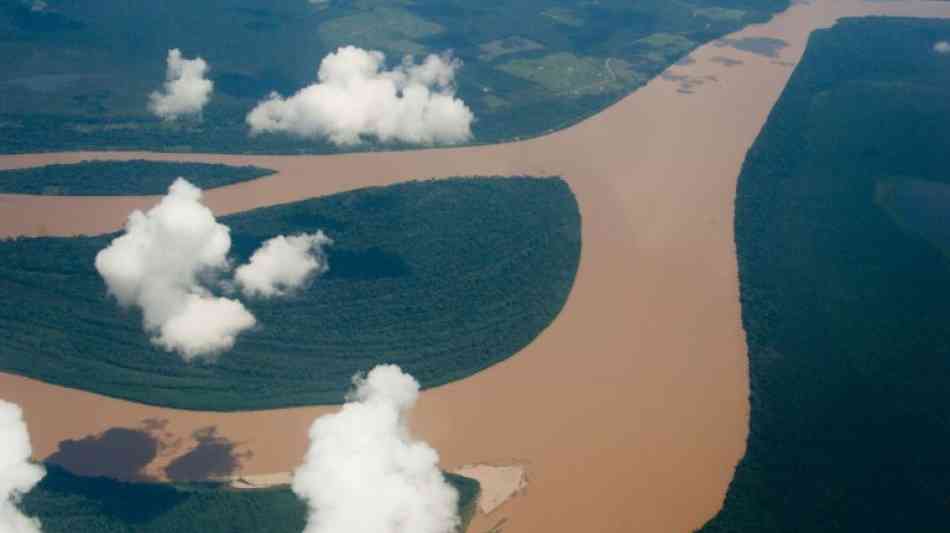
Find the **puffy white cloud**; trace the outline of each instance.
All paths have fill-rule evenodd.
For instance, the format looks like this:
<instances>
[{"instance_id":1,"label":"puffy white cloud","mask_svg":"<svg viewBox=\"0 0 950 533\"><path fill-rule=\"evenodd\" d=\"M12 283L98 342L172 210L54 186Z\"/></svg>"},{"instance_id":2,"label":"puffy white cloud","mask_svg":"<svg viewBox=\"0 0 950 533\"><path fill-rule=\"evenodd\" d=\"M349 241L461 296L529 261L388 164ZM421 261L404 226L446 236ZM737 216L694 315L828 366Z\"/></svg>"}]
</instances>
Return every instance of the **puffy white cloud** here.
<instances>
[{"instance_id":1,"label":"puffy white cloud","mask_svg":"<svg viewBox=\"0 0 950 533\"><path fill-rule=\"evenodd\" d=\"M299 136L325 138L338 145L347 145L361 142L366 137L373 137L383 142L393 141L428 144L462 142L471 138L471 126L474 115L461 99L455 97L454 76L461 63L446 56L429 55L421 64L415 64L411 57L406 57L402 64L390 70L385 70L385 56L380 52L347 46L327 55L320 64L317 82L286 98L274 92L250 112L246 119L253 133L268 132L288 132Z\"/></svg>"},{"instance_id":2,"label":"puffy white cloud","mask_svg":"<svg viewBox=\"0 0 950 533\"><path fill-rule=\"evenodd\" d=\"M941 54L950 54L950 42L946 41L938 41L934 46L934 51Z\"/></svg>"},{"instance_id":3,"label":"puffy white cloud","mask_svg":"<svg viewBox=\"0 0 950 533\"><path fill-rule=\"evenodd\" d=\"M111 293L124 306L137 306L142 309L145 329L153 334L153 342L169 350L178 351L187 359L228 349L233 345L236 335L255 324L255 319L239 301L213 297L200 281L229 269L228 254L231 244L229 229L216 221L212 211L201 203L202 191L180 177L172 184L167 195L148 212L134 211L130 216L124 233L96 255L95 265Z\"/></svg>"},{"instance_id":4,"label":"puffy white cloud","mask_svg":"<svg viewBox=\"0 0 950 533\"><path fill-rule=\"evenodd\" d=\"M310 511L305 533L452 533L459 524L457 513L458 493L445 480L438 466L438 453L425 443L411 439L405 417L418 398L419 384L393 364L375 367L364 379L354 378L355 391L338 413L323 416L315 420L310 430L311 444L302 466L295 471L292 489L309 503Z\"/></svg>"},{"instance_id":5,"label":"puffy white cloud","mask_svg":"<svg viewBox=\"0 0 950 533\"><path fill-rule=\"evenodd\" d=\"M30 461L32 451L27 427L23 419L20 407L15 404L0 400L0 501L0 533L39 533L41 524L35 519L25 516L16 505L22 495L32 489L45 475L44 469Z\"/></svg>"},{"instance_id":6,"label":"puffy white cloud","mask_svg":"<svg viewBox=\"0 0 950 533\"><path fill-rule=\"evenodd\" d=\"M246 296L261 296L265 297L280 296L302 287L311 277L327 272L328 266L322 247L333 243L321 230L316 233L275 237L265 242L251 257L249 263L238 268L235 273L235 279Z\"/></svg>"},{"instance_id":7,"label":"puffy white cloud","mask_svg":"<svg viewBox=\"0 0 950 533\"><path fill-rule=\"evenodd\" d=\"M193 59L184 59L179 49L172 49L168 51L166 81L162 91L156 91L150 94L149 108L155 115L167 120L175 120L180 116L198 114L208 102L213 88L213 82L205 78L208 68L207 63L200 57Z\"/></svg>"},{"instance_id":8,"label":"puffy white cloud","mask_svg":"<svg viewBox=\"0 0 950 533\"><path fill-rule=\"evenodd\" d=\"M182 307L165 322L161 326L159 336L154 339L155 343L169 350L177 350L188 358L211 353L217 353L231 349L239 333L255 325L256 319L238 300L191 293L186 295Z\"/></svg>"}]
</instances>

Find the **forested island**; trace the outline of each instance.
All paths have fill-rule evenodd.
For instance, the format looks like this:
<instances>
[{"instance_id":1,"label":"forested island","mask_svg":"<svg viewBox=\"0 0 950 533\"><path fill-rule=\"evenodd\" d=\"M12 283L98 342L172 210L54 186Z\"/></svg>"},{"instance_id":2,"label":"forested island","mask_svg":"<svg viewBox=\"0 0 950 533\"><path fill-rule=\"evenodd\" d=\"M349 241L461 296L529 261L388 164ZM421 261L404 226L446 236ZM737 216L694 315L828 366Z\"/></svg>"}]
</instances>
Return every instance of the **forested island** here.
<instances>
[{"instance_id":1,"label":"forested island","mask_svg":"<svg viewBox=\"0 0 950 533\"><path fill-rule=\"evenodd\" d=\"M94 256L117 235L67 238L22 238L0 242L0 291L5 297L0 313L0 369L57 384L150 404L201 410L240 410L342 402L353 375L383 363L398 364L427 388L463 378L517 353L545 329L563 308L576 276L580 254L580 214L573 194L561 178L465 178L415 182L358 190L219 218L231 231L233 262L240 265L266 240L279 234L323 231L336 242L327 249L329 271L297 294L279 299L250 299L245 302L259 325L239 338L233 349L215 358L188 362L151 344L142 327L141 312L119 308L94 267Z\"/></svg>"},{"instance_id":2,"label":"forested island","mask_svg":"<svg viewBox=\"0 0 950 533\"><path fill-rule=\"evenodd\" d=\"M232 489L221 483L203 483L177 484L116 481L108 478L78 476L54 465L48 465L46 475L39 485L25 495L20 506L27 515L39 518L44 533L162 533L173 532L190 533L298 533L304 530L308 507L286 486L258 489ZM459 492L459 510L463 523L460 533L465 531L475 511L479 490L478 481L447 473L445 478Z\"/></svg>"},{"instance_id":3,"label":"forested island","mask_svg":"<svg viewBox=\"0 0 950 533\"><path fill-rule=\"evenodd\" d=\"M214 188L250 180L273 174L273 170L250 166L235 166L207 163L151 161L138 159L126 161L86 161L68 164L56 164L18 169L0 170L0 193L56 195L158 195L165 193L176 178L182 177L202 189Z\"/></svg>"}]
</instances>

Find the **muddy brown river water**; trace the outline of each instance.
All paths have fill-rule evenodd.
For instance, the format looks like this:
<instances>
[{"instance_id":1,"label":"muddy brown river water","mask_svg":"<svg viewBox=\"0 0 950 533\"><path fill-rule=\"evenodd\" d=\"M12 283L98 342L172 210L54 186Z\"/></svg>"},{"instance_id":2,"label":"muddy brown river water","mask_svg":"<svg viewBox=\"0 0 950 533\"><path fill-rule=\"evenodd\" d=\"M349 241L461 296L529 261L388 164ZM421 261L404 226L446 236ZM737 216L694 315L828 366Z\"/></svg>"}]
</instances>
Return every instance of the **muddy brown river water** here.
<instances>
[{"instance_id":1,"label":"muddy brown river water","mask_svg":"<svg viewBox=\"0 0 950 533\"><path fill-rule=\"evenodd\" d=\"M220 215L364 186L458 175L563 175L576 195L583 219L583 250L576 283L562 313L534 342L516 356L464 380L424 392L412 419L416 432L440 451L445 469L473 463L526 465L528 490L488 517L480 516L471 531L481 533L505 517L505 532L684 532L698 528L719 509L736 463L744 452L748 426L748 375L744 333L741 327L733 227L733 202L740 165L801 54L809 32L844 16L873 14L950 17L950 3L827 1L797 4L767 24L748 27L724 42L708 44L692 53L693 62L679 65L605 111L571 128L532 140L491 146L328 156L252 156L134 153L66 153L0 157L0 169L90 159L173 159L260 165L278 170L276 175L207 192L207 203ZM0 396L24 407L38 459L50 456L65 439L78 439L117 427L138 428L146 424L168 444L144 470L153 474L195 445L194 431L210 426L240 454L241 473L258 474L289 471L300 461L307 444L306 430L314 417L335 408L321 407L221 414L152 408L0 373ZM66 235L107 232L121 227L130 210L154 204L155 198L0 196L0 235ZM774 39L766 50L748 50L759 36Z\"/></svg>"}]
</instances>

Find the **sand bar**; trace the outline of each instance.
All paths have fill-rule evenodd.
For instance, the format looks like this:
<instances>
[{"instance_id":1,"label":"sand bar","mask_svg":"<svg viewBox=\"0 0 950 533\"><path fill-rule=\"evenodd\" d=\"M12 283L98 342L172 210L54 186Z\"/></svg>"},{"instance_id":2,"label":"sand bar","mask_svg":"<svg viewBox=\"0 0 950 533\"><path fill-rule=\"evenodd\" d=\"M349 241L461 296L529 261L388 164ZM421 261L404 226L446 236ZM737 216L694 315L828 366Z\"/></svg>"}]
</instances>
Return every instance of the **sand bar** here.
<instances>
[{"instance_id":1,"label":"sand bar","mask_svg":"<svg viewBox=\"0 0 950 533\"><path fill-rule=\"evenodd\" d=\"M476 174L563 174L577 196L583 219L583 250L577 282L561 315L538 339L516 356L470 378L425 392L412 420L417 433L440 451L446 470L474 463L501 464L513 456L531 462L531 490L503 505L488 521L476 520L472 532L483 533L504 515L506 532L645 531L692 531L719 509L736 463L744 451L748 422L748 381L744 334L741 328L733 231L733 198L741 162L788 79L812 29L829 26L837 17L872 13L950 17L950 2L861 2L853 0L799 3L767 24L747 28L730 38L769 37L786 41L776 57L710 44L692 53L693 63L680 65L603 112L569 129L529 141L482 147L314 157L233 156L186 154L100 153L46 154L0 157L0 167L8 168L95 158L175 159L259 165L280 171L276 175L208 192L208 204L222 214L360 187L421 178ZM0 396L23 405L39 458L55 451L58 442L118 426L137 427L147 418L167 420L166 431L188 441L195 430L210 425L246 453L241 474L252 475L291 471L307 447L306 430L314 416L334 409L326 407L226 414L178 411L128 403L1 374ZM130 209L154 203L154 198L64 198L0 195L0 235L99 233L119 228ZM724 66L722 56L742 62Z\"/></svg>"},{"instance_id":2,"label":"sand bar","mask_svg":"<svg viewBox=\"0 0 950 533\"><path fill-rule=\"evenodd\" d=\"M487 465L466 465L458 469L453 473L477 480L480 485L480 493L477 506L478 512L485 514L490 514L501 506L511 498L523 492L527 487L528 483L526 466L516 464L503 466Z\"/></svg>"}]
</instances>

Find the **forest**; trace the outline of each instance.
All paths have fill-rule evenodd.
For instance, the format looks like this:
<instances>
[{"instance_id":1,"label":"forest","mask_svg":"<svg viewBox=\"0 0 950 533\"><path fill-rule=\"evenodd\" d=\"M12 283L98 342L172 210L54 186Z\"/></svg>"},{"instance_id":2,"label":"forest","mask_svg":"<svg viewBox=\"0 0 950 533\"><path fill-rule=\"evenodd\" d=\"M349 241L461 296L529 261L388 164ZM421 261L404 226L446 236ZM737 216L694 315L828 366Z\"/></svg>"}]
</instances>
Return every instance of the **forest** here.
<instances>
[{"instance_id":1,"label":"forest","mask_svg":"<svg viewBox=\"0 0 950 533\"><path fill-rule=\"evenodd\" d=\"M813 33L803 58L747 157L739 179L735 219L743 319L749 349L751 418L747 450L736 471L721 512L701 530L706 533L773 532L946 532L950 521L950 323L950 269L944 232L932 232L933 217L899 217L911 207L941 213L939 224L946 228L950 195L918 192L942 190L950 184L950 56L938 53L935 44L950 37L949 21L885 18L844 19L832 28Z\"/></svg>"},{"instance_id":2,"label":"forest","mask_svg":"<svg viewBox=\"0 0 950 533\"><path fill-rule=\"evenodd\" d=\"M27 515L37 517L45 533L293 533L303 532L307 511L306 505L286 485L264 489L231 489L216 483L169 484L115 481L109 478L77 476L55 465L46 465L47 473L44 479L23 498L20 506ZM459 509L463 522L460 532L464 532L473 515L480 488L476 480L446 473L446 479L459 493Z\"/></svg>"},{"instance_id":3,"label":"forest","mask_svg":"<svg viewBox=\"0 0 950 533\"><path fill-rule=\"evenodd\" d=\"M700 45L767 18L789 6L791 0L658 0L577 2L566 0L467 1L463 0L228 0L206 3L183 1L107 3L69 0L0 0L0 121L0 154L85 149L145 149L153 151L255 153L328 153L342 150L324 141L280 135L249 135L244 115L272 91L287 95L314 81L320 59L340 46L353 45L385 52L392 66L406 54L421 55L450 51L463 62L457 82L458 94L478 117L473 131L476 144L535 136L567 126L593 114L637 88ZM215 95L197 120L162 121L148 114L148 94L162 86L165 73L164 58L170 48L179 48L188 57L200 56L208 62ZM405 147L366 143L342 149L369 150ZM558 76L535 76L539 72L558 72Z\"/></svg>"},{"instance_id":4,"label":"forest","mask_svg":"<svg viewBox=\"0 0 950 533\"><path fill-rule=\"evenodd\" d=\"M154 347L143 330L141 312L119 308L94 267L94 256L117 235L67 238L22 238L0 241L0 331L0 369L57 384L149 404L190 409L227 411L342 402L353 376L382 363L398 364L427 388L463 378L515 354L540 334L559 314L572 287L580 256L580 213L568 185L559 178L463 178L415 182L353 191L219 218L231 228L233 264L242 264L262 242L276 235L322 230L336 242L328 250L329 271L297 294L285 298L244 300L259 326L238 338L235 348L213 359L185 363L180 356Z\"/></svg>"},{"instance_id":5,"label":"forest","mask_svg":"<svg viewBox=\"0 0 950 533\"><path fill-rule=\"evenodd\" d=\"M0 193L55 195L162 195L177 177L183 177L202 189L219 187L274 174L273 170L250 166L232 166L220 164L181 162L148 161L139 159L126 161L87 161L69 164L56 164L20 169L0 170Z\"/></svg>"}]
</instances>

